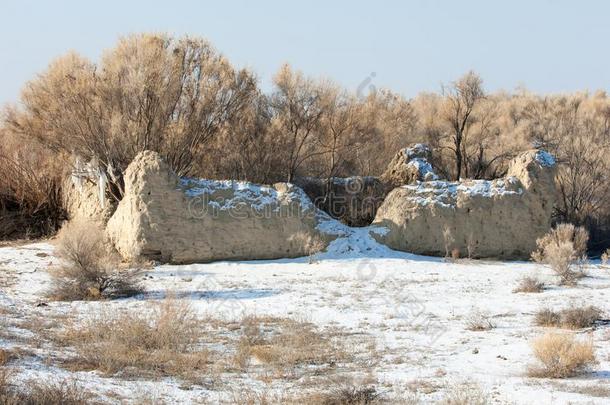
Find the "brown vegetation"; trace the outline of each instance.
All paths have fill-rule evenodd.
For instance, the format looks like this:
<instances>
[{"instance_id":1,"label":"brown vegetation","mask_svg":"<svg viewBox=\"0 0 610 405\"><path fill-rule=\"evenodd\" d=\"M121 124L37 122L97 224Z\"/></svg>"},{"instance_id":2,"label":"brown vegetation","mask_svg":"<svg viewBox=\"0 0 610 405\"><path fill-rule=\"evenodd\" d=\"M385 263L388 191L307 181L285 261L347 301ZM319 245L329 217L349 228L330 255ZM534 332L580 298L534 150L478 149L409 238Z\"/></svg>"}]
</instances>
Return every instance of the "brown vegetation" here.
<instances>
[{"instance_id":1,"label":"brown vegetation","mask_svg":"<svg viewBox=\"0 0 610 405\"><path fill-rule=\"evenodd\" d=\"M11 378L12 374L7 368L0 368L0 404L5 405L84 405L97 403L93 399L93 395L80 386L73 381L47 382L39 382L31 380L25 383L11 383Z\"/></svg>"},{"instance_id":2,"label":"brown vegetation","mask_svg":"<svg viewBox=\"0 0 610 405\"><path fill-rule=\"evenodd\" d=\"M523 278L519 281L518 286L512 291L515 293L539 293L543 292L545 287L544 283L533 277L528 276Z\"/></svg>"},{"instance_id":3,"label":"brown vegetation","mask_svg":"<svg viewBox=\"0 0 610 405\"><path fill-rule=\"evenodd\" d=\"M592 306L575 306L570 308L564 309L558 312L550 309L543 309L537 312L535 318L535 325L551 327L560 327L570 329L580 329L590 327L595 325L595 323L601 319L602 312L599 308Z\"/></svg>"},{"instance_id":4,"label":"brown vegetation","mask_svg":"<svg viewBox=\"0 0 610 405\"><path fill-rule=\"evenodd\" d=\"M364 94L349 91L328 80L311 78L285 64L274 77L274 87L268 95L261 92L251 71L236 69L205 40L191 37L176 38L157 34L138 34L124 37L96 63L72 52L52 62L48 69L25 86L19 104L8 108L1 126L2 137L19 138L26 156L15 159L11 148L0 153L9 158L0 164L0 181L15 183L0 189L9 190L2 203L11 213L52 218L51 231L56 227L58 182L40 178L39 162L54 161L55 152L62 153L62 162L69 161L67 154L77 154L85 163L90 161L108 178L107 193L115 199L123 197L122 172L137 153L146 149L158 151L178 174L214 178L230 178L269 183L305 176L325 177L381 174L398 149L415 142L427 142L433 150L433 163L442 177L496 178L505 174L510 159L532 145L549 150L557 158L559 203L555 212L557 221L586 226L592 233L593 242L601 241L604 232L610 233L610 210L605 202L610 196L610 183L606 179L610 163L610 99L604 92L540 96L525 91L486 93L481 77L472 71L441 89L440 93L422 93L409 100L386 89ZM40 182L24 180L36 176ZM39 233L44 226L35 221ZM19 171L23 180L14 180ZM43 148L31 148L39 142Z\"/></svg>"},{"instance_id":5,"label":"brown vegetation","mask_svg":"<svg viewBox=\"0 0 610 405\"><path fill-rule=\"evenodd\" d=\"M334 339L319 331L313 324L286 319L247 317L242 322L241 335L236 351L235 364L242 368L247 368L253 358L270 367L277 377L295 377L301 373L303 368L315 366L317 368L333 368L336 363L346 360L348 356L337 343Z\"/></svg>"},{"instance_id":6,"label":"brown vegetation","mask_svg":"<svg viewBox=\"0 0 610 405\"><path fill-rule=\"evenodd\" d=\"M467 317L466 322L466 329L472 331L487 331L495 328L496 326L494 322L490 318L490 317L478 311L474 311Z\"/></svg>"},{"instance_id":7,"label":"brown vegetation","mask_svg":"<svg viewBox=\"0 0 610 405\"><path fill-rule=\"evenodd\" d=\"M586 260L586 253L589 236L586 230L582 227L576 227L571 224L560 224L543 237L537 240L537 245L538 249L532 254L532 258L537 261L549 264L560 279L561 285L575 285L579 279L586 275L584 267Z\"/></svg>"},{"instance_id":8,"label":"brown vegetation","mask_svg":"<svg viewBox=\"0 0 610 405\"><path fill-rule=\"evenodd\" d=\"M545 378L567 378L584 372L589 368L596 363L595 354L592 341L587 341L581 342L576 340L574 336L566 334L561 334L549 333L535 339L532 344L532 348L535 356L540 364L530 366L528 372L529 376Z\"/></svg>"},{"instance_id":9,"label":"brown vegetation","mask_svg":"<svg viewBox=\"0 0 610 405\"><path fill-rule=\"evenodd\" d=\"M193 380L204 377L210 366L209 351L198 346L200 335L199 320L188 305L170 299L159 304L150 312L127 313L117 314L102 313L82 326L73 326L59 338L64 344L75 346L79 356L67 362L69 366L79 369L97 369L105 373L112 374L120 373L127 376L176 376Z\"/></svg>"},{"instance_id":10,"label":"brown vegetation","mask_svg":"<svg viewBox=\"0 0 610 405\"><path fill-rule=\"evenodd\" d=\"M58 253L65 263L59 267L51 270L52 282L49 294L51 298L59 300L79 300L113 298L130 296L140 293L142 290L138 283L140 271L136 269L121 269L117 258L104 241L102 229L96 223L83 221L71 221L64 226L58 238Z\"/></svg>"}]
</instances>

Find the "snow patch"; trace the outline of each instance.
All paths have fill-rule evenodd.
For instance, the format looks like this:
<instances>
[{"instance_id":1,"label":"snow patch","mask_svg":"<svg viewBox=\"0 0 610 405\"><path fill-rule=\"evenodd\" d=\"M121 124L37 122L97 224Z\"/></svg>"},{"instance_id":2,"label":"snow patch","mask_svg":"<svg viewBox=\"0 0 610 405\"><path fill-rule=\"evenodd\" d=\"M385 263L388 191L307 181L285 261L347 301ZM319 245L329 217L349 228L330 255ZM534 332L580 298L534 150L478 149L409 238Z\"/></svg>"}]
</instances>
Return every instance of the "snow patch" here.
<instances>
[{"instance_id":1,"label":"snow patch","mask_svg":"<svg viewBox=\"0 0 610 405\"><path fill-rule=\"evenodd\" d=\"M536 152L535 158L536 160L541 166L546 167L551 167L555 166L556 162L553 156L549 153L543 150L540 150Z\"/></svg>"}]
</instances>

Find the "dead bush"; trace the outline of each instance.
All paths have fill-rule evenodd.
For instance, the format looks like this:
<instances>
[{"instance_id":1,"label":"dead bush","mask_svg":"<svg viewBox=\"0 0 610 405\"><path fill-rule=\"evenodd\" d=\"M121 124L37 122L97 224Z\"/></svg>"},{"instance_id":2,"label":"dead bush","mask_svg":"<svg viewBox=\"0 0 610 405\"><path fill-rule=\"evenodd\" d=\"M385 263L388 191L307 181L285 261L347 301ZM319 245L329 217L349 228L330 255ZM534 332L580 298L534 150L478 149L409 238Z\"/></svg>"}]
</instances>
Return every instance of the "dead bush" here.
<instances>
[{"instance_id":1,"label":"dead bush","mask_svg":"<svg viewBox=\"0 0 610 405\"><path fill-rule=\"evenodd\" d=\"M74 367L81 369L93 368L109 374L121 373L130 376L177 376L189 380L194 380L204 375L210 363L209 351L198 346L200 335L199 320L188 305L172 299L168 299L156 306L152 312L146 312L115 314L103 314L90 320L82 327L72 327L67 333L60 337L62 341L75 346L79 356L68 363Z\"/></svg>"},{"instance_id":2,"label":"dead bush","mask_svg":"<svg viewBox=\"0 0 610 405\"><path fill-rule=\"evenodd\" d=\"M579 329L594 326L597 321L601 318L602 311L598 308L594 306L589 306L585 307L576 307L565 309L561 311L562 325L563 327L571 329Z\"/></svg>"},{"instance_id":3,"label":"dead bush","mask_svg":"<svg viewBox=\"0 0 610 405\"><path fill-rule=\"evenodd\" d=\"M62 204L61 191L61 183L63 171L61 160L56 155L45 152L35 141L18 137L4 128L0 128L0 239L36 238L54 234L66 217Z\"/></svg>"},{"instance_id":4,"label":"dead bush","mask_svg":"<svg viewBox=\"0 0 610 405\"><path fill-rule=\"evenodd\" d=\"M550 309L546 308L537 312L535 316L535 324L539 326L552 327L557 327L561 325L561 317L559 313Z\"/></svg>"},{"instance_id":5,"label":"dead bush","mask_svg":"<svg viewBox=\"0 0 610 405\"><path fill-rule=\"evenodd\" d=\"M466 329L472 331L485 331L490 330L496 327L495 323L491 320L489 316L478 311L474 311L467 317L466 322Z\"/></svg>"},{"instance_id":6,"label":"dead bush","mask_svg":"<svg viewBox=\"0 0 610 405\"><path fill-rule=\"evenodd\" d=\"M96 224L92 222L81 221L67 223L59 234L57 254L64 260L65 264L51 271L52 282L49 294L51 298L59 300L86 300L125 297L141 293L143 289L137 284L141 272L137 269L120 269L118 259L104 241L102 229Z\"/></svg>"},{"instance_id":7,"label":"dead bush","mask_svg":"<svg viewBox=\"0 0 610 405\"><path fill-rule=\"evenodd\" d=\"M579 279L585 276L584 264L586 260L586 252L588 237L587 231L581 227L576 227L571 224L560 224L543 237L537 240L537 250L532 254L532 258L536 261L549 264L550 266L559 277L561 285L575 285Z\"/></svg>"},{"instance_id":8,"label":"dead bush","mask_svg":"<svg viewBox=\"0 0 610 405\"><path fill-rule=\"evenodd\" d=\"M9 362L10 358L11 357L10 352L4 349L0 349L0 367L5 365Z\"/></svg>"},{"instance_id":9,"label":"dead bush","mask_svg":"<svg viewBox=\"0 0 610 405\"><path fill-rule=\"evenodd\" d=\"M600 258L601 260L602 265L606 266L607 265L610 263L610 248L607 248L602 254Z\"/></svg>"},{"instance_id":10,"label":"dead bush","mask_svg":"<svg viewBox=\"0 0 610 405\"><path fill-rule=\"evenodd\" d=\"M448 387L447 392L439 404L444 405L485 405L489 403L489 400L485 394L480 388L479 386L471 383L464 382L464 383L455 384Z\"/></svg>"},{"instance_id":11,"label":"dead bush","mask_svg":"<svg viewBox=\"0 0 610 405\"><path fill-rule=\"evenodd\" d=\"M535 339L532 344L533 353L539 364L528 367L528 375L532 377L549 378L565 378L574 376L583 373L596 363L594 348L591 340L581 342L576 340L574 336L567 334L561 334L549 333Z\"/></svg>"},{"instance_id":12,"label":"dead bush","mask_svg":"<svg viewBox=\"0 0 610 405\"><path fill-rule=\"evenodd\" d=\"M601 318L602 312L600 309L594 306L583 306L581 307L576 306L556 312L550 309L544 309L539 311L535 317L535 322L537 326L560 327L568 329L580 329L593 326Z\"/></svg>"},{"instance_id":13,"label":"dead bush","mask_svg":"<svg viewBox=\"0 0 610 405\"><path fill-rule=\"evenodd\" d=\"M541 293L544 289L545 286L544 283L533 277L528 276L523 278L519 281L518 286L512 291L515 293Z\"/></svg>"}]
</instances>

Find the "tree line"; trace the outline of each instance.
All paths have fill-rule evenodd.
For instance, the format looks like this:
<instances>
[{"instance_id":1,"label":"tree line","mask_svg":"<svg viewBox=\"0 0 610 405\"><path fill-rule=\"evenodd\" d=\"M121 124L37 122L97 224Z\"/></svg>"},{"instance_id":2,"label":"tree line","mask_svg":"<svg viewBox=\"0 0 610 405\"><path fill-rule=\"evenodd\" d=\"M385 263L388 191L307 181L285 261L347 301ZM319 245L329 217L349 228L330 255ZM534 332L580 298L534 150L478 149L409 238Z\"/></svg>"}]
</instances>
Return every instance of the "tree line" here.
<instances>
[{"instance_id":1,"label":"tree line","mask_svg":"<svg viewBox=\"0 0 610 405\"><path fill-rule=\"evenodd\" d=\"M73 155L95 163L108 177L108 195L118 202L124 193L122 175L137 152L150 149L159 152L179 175L242 180L264 183L293 180L299 176L327 177L381 174L394 154L402 148L416 142L428 143L434 152L433 163L442 177L453 180L461 178L495 178L505 174L509 160L522 150L542 147L555 155L559 164L556 221L588 226L596 243L608 245L604 235L610 227L609 182L610 100L605 92L541 95L523 91L487 93L480 76L471 71L433 93L421 93L410 99L385 88L364 95L349 90L328 79L308 77L286 63L274 75L272 91L265 93L259 88L255 72L236 68L204 39L186 36L177 38L158 34L138 34L122 38L95 63L73 52L53 60L47 69L25 85L18 103L4 107L0 129L0 209L4 218L21 218L58 216L57 194Z\"/></svg>"}]
</instances>

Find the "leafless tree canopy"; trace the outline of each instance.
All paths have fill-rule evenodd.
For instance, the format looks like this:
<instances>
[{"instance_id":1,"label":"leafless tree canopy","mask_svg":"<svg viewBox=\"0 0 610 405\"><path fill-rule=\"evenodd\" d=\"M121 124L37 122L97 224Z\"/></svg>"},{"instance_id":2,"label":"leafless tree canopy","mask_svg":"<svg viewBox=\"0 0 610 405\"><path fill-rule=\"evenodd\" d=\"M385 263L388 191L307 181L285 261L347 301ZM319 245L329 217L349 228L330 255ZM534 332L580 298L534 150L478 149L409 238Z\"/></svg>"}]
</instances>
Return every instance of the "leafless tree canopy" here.
<instances>
[{"instance_id":1,"label":"leafless tree canopy","mask_svg":"<svg viewBox=\"0 0 610 405\"><path fill-rule=\"evenodd\" d=\"M610 100L604 92L541 96L522 91L486 93L482 78L472 71L439 89L439 93L422 93L410 99L383 88L364 96L342 87L328 79L309 77L288 65L280 66L269 94L259 90L254 74L235 68L203 39L144 33L123 38L95 64L72 52L59 58L24 87L19 105L6 108L2 124L0 156L3 210L43 206L42 201L50 201L71 153L94 163L109 177L108 193L118 200L122 197L122 173L137 152L148 149L160 152L179 175L241 179L264 183L291 181L300 175L324 177L381 174L392 156L401 148L415 142L426 142L432 147L434 164L445 178L495 178L505 174L509 160L520 151L534 147L545 148L556 156L560 167L557 179L560 201L556 208L556 221L585 225L602 248L609 244L604 235L610 235L610 180ZM34 162L44 162L50 181L46 186ZM34 184L38 192L26 191Z\"/></svg>"}]
</instances>

